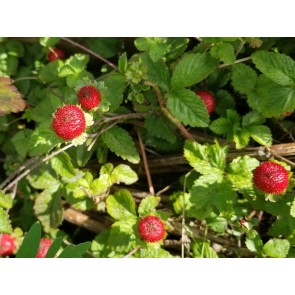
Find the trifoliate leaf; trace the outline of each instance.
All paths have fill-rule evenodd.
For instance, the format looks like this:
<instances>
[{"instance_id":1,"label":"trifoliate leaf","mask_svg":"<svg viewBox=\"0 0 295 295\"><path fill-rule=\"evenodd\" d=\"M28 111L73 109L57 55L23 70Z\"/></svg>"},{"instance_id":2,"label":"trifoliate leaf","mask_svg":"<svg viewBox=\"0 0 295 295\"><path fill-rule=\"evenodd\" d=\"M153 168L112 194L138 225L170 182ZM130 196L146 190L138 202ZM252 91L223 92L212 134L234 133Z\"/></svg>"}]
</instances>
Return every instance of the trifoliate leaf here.
<instances>
[{"instance_id":1,"label":"trifoliate leaf","mask_svg":"<svg viewBox=\"0 0 295 295\"><path fill-rule=\"evenodd\" d=\"M145 198L141 201L141 202L138 208L138 213L140 216L144 216L149 214L154 211L154 210L158 205L161 199L160 197L150 196Z\"/></svg>"},{"instance_id":2,"label":"trifoliate leaf","mask_svg":"<svg viewBox=\"0 0 295 295\"><path fill-rule=\"evenodd\" d=\"M7 114L20 112L24 110L26 105L26 103L21 93L19 93L17 89L13 84L13 80L9 78L4 77L0 77L0 116L6 115Z\"/></svg>"},{"instance_id":3,"label":"trifoliate leaf","mask_svg":"<svg viewBox=\"0 0 295 295\"><path fill-rule=\"evenodd\" d=\"M209 116L205 105L201 99L193 92L187 89L177 88L179 89L175 89L167 95L168 99L167 104L168 109L172 114L174 116L180 121L185 124L194 127L207 127L209 122Z\"/></svg>"},{"instance_id":4,"label":"trifoliate leaf","mask_svg":"<svg viewBox=\"0 0 295 295\"><path fill-rule=\"evenodd\" d=\"M295 63L293 59L288 56L284 54L272 52L262 51L257 51L252 54L252 60L256 67L258 69L266 76L274 82L283 86L295 86Z\"/></svg>"},{"instance_id":5,"label":"trifoliate leaf","mask_svg":"<svg viewBox=\"0 0 295 295\"><path fill-rule=\"evenodd\" d=\"M232 70L232 78L231 76L232 85L236 91L237 91L243 94L247 94L251 92L254 88L256 83L257 77L257 75L255 71L250 67L244 64L240 63L241 64L237 64L233 65Z\"/></svg>"},{"instance_id":6,"label":"trifoliate leaf","mask_svg":"<svg viewBox=\"0 0 295 295\"><path fill-rule=\"evenodd\" d=\"M217 64L215 59L211 57L209 53L202 54L198 53L196 54L190 54L184 55L175 68L173 72L171 82L171 86L174 90L174 88L188 87L193 85L201 81L209 76L216 68L216 64Z\"/></svg>"},{"instance_id":7,"label":"trifoliate leaf","mask_svg":"<svg viewBox=\"0 0 295 295\"><path fill-rule=\"evenodd\" d=\"M107 207L107 211L114 219L119 220L127 219L131 217L136 217L136 214L135 203L132 196L129 191L123 189L123 190L118 191L113 195L109 195L106 202Z\"/></svg>"},{"instance_id":8,"label":"trifoliate leaf","mask_svg":"<svg viewBox=\"0 0 295 295\"><path fill-rule=\"evenodd\" d=\"M140 159L133 140L129 133L120 127L116 126L114 126L102 134L102 139L104 143L108 146L108 148L118 156L119 156L123 159L135 164L139 163Z\"/></svg>"},{"instance_id":9,"label":"trifoliate leaf","mask_svg":"<svg viewBox=\"0 0 295 295\"><path fill-rule=\"evenodd\" d=\"M138 179L138 177L135 171L132 170L129 166L124 164L117 165L111 173L111 180L113 184L117 184L122 183L129 185L135 183Z\"/></svg>"},{"instance_id":10,"label":"trifoliate leaf","mask_svg":"<svg viewBox=\"0 0 295 295\"><path fill-rule=\"evenodd\" d=\"M4 209L0 207L0 233L12 233L12 228L10 219L8 213Z\"/></svg>"},{"instance_id":11,"label":"trifoliate leaf","mask_svg":"<svg viewBox=\"0 0 295 295\"><path fill-rule=\"evenodd\" d=\"M250 106L255 110L260 112L267 118L279 115L286 112L293 111L295 108L295 90L291 87L286 86L282 86L274 82L262 74L257 80L255 88L252 92L248 94L248 102Z\"/></svg>"},{"instance_id":12,"label":"trifoliate leaf","mask_svg":"<svg viewBox=\"0 0 295 295\"><path fill-rule=\"evenodd\" d=\"M263 251L267 256L275 258L285 258L287 255L289 251L290 246L290 242L288 240L284 239L271 239L262 247Z\"/></svg>"}]
</instances>

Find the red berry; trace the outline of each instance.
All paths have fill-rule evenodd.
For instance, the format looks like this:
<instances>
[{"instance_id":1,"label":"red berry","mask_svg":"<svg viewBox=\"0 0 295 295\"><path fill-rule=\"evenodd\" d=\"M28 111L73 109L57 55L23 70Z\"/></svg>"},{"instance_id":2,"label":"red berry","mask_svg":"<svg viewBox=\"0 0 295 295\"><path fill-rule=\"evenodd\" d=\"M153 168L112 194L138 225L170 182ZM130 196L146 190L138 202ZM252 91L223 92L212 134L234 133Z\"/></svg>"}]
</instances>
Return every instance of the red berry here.
<instances>
[{"instance_id":1,"label":"red berry","mask_svg":"<svg viewBox=\"0 0 295 295\"><path fill-rule=\"evenodd\" d=\"M157 242L163 239L165 235L165 229L164 224L160 218L156 216L146 216L142 218L141 218L138 225L138 229L140 237L145 241L150 242Z\"/></svg>"},{"instance_id":2,"label":"red berry","mask_svg":"<svg viewBox=\"0 0 295 295\"><path fill-rule=\"evenodd\" d=\"M55 49L52 50L54 51L49 51L48 55L47 57L49 61L53 61L59 59L63 59L65 56L64 52L60 49L55 48Z\"/></svg>"},{"instance_id":3,"label":"red berry","mask_svg":"<svg viewBox=\"0 0 295 295\"><path fill-rule=\"evenodd\" d=\"M53 240L45 238L41 238L40 241L39 247L38 251L36 255L36 258L45 258L46 255L53 241Z\"/></svg>"},{"instance_id":4,"label":"red berry","mask_svg":"<svg viewBox=\"0 0 295 295\"><path fill-rule=\"evenodd\" d=\"M86 122L84 114L82 110L78 106L74 105L65 105L58 108L54 114L52 124L54 130L58 136L65 140L71 140L81 135L85 130L86 126Z\"/></svg>"},{"instance_id":5,"label":"red berry","mask_svg":"<svg viewBox=\"0 0 295 295\"><path fill-rule=\"evenodd\" d=\"M96 88L90 85L80 88L79 90L77 95L78 95L79 102L84 109L90 110L98 106L100 102L101 98L100 93Z\"/></svg>"},{"instance_id":6,"label":"red berry","mask_svg":"<svg viewBox=\"0 0 295 295\"><path fill-rule=\"evenodd\" d=\"M203 90L198 90L200 91L196 91L196 93L201 99L204 102L207 109L209 116L212 113L215 107L215 100L213 96L210 92Z\"/></svg>"},{"instance_id":7,"label":"red berry","mask_svg":"<svg viewBox=\"0 0 295 295\"><path fill-rule=\"evenodd\" d=\"M260 190L266 193L275 194L279 194L283 193L288 186L289 179L287 170L283 166L279 164L274 162L267 161L262 163L254 170L253 175L253 181L255 186Z\"/></svg>"},{"instance_id":8,"label":"red berry","mask_svg":"<svg viewBox=\"0 0 295 295\"><path fill-rule=\"evenodd\" d=\"M14 239L11 235L7 234L0 234L0 255L4 256L8 256L12 254L16 247L16 244Z\"/></svg>"}]
</instances>

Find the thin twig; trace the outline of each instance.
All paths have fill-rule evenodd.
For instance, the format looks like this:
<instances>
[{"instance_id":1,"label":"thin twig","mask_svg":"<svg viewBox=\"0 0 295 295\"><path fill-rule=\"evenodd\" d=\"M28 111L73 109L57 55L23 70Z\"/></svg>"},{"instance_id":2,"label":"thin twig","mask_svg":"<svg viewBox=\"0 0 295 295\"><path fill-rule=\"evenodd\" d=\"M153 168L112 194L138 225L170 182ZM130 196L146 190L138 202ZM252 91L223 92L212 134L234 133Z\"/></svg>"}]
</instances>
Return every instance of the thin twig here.
<instances>
[{"instance_id":1,"label":"thin twig","mask_svg":"<svg viewBox=\"0 0 295 295\"><path fill-rule=\"evenodd\" d=\"M128 258L138 251L141 247L142 246L137 245L139 246L137 246L131 251L126 255L122 258Z\"/></svg>"},{"instance_id":2,"label":"thin twig","mask_svg":"<svg viewBox=\"0 0 295 295\"><path fill-rule=\"evenodd\" d=\"M150 113L126 113L128 114L123 114L117 115L110 117L106 117L104 118L104 122L107 122L116 120L133 119L139 119L143 118L149 114Z\"/></svg>"},{"instance_id":3,"label":"thin twig","mask_svg":"<svg viewBox=\"0 0 295 295\"><path fill-rule=\"evenodd\" d=\"M8 185L3 189L4 194L7 190L11 189L17 182L18 182L36 168L43 163L44 163L53 157L62 152L72 147L73 145L73 143L71 143L56 151L46 157L42 159L26 170L16 178Z\"/></svg>"},{"instance_id":4,"label":"thin twig","mask_svg":"<svg viewBox=\"0 0 295 295\"><path fill-rule=\"evenodd\" d=\"M251 57L246 57L244 58L239 59L235 61L233 62L235 63L229 64L222 64L217 67L221 68L231 66L231 65L241 63L246 61L251 60Z\"/></svg>"},{"instance_id":5,"label":"thin twig","mask_svg":"<svg viewBox=\"0 0 295 295\"><path fill-rule=\"evenodd\" d=\"M140 147L142 156L147 179L149 188L149 191L152 196L155 195L155 191L153 185L151 175L149 169L146 155L145 150L145 148L142 139L139 129L137 129L137 131L139 142Z\"/></svg>"},{"instance_id":6,"label":"thin twig","mask_svg":"<svg viewBox=\"0 0 295 295\"><path fill-rule=\"evenodd\" d=\"M19 81L26 80L38 80L38 78L36 77L19 77L21 78L17 78L13 80L14 83Z\"/></svg>"},{"instance_id":7,"label":"thin twig","mask_svg":"<svg viewBox=\"0 0 295 295\"><path fill-rule=\"evenodd\" d=\"M115 70L119 70L117 69L119 68L112 63L98 54L84 46L70 39L65 37L61 37L61 39L79 48L93 56L99 59L107 64Z\"/></svg>"}]
</instances>

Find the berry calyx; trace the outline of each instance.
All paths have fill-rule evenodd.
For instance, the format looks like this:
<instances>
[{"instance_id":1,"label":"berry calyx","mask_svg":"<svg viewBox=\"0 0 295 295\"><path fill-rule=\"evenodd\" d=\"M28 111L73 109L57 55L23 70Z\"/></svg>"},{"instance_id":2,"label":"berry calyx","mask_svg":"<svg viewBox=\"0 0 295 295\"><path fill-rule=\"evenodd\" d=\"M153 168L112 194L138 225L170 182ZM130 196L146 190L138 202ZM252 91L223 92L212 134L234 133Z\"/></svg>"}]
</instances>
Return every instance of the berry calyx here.
<instances>
[{"instance_id":1,"label":"berry calyx","mask_svg":"<svg viewBox=\"0 0 295 295\"><path fill-rule=\"evenodd\" d=\"M86 122L84 114L82 110L78 106L74 105L65 105L58 108L54 114L53 117L52 125L55 132L58 136L65 140L71 140L81 135L85 130L86 126Z\"/></svg>"},{"instance_id":2,"label":"berry calyx","mask_svg":"<svg viewBox=\"0 0 295 295\"><path fill-rule=\"evenodd\" d=\"M159 218L160 217L149 215L151 216L146 216L140 219L138 226L138 229L140 237L145 241L153 243L153 242L157 242L165 238L165 229L163 221Z\"/></svg>"},{"instance_id":3,"label":"berry calyx","mask_svg":"<svg viewBox=\"0 0 295 295\"><path fill-rule=\"evenodd\" d=\"M0 234L0 255L4 256L8 256L12 254L16 247L16 244L14 238L9 234Z\"/></svg>"},{"instance_id":4,"label":"berry calyx","mask_svg":"<svg viewBox=\"0 0 295 295\"><path fill-rule=\"evenodd\" d=\"M59 59L63 59L65 56L64 52L61 49L55 48L53 50L48 52L47 58L49 61L53 61Z\"/></svg>"},{"instance_id":5,"label":"berry calyx","mask_svg":"<svg viewBox=\"0 0 295 295\"><path fill-rule=\"evenodd\" d=\"M78 94L77 93L79 102L84 109L89 110L90 110L98 106L101 100L101 96L99 91L94 87L90 85L86 86L85 86L79 89Z\"/></svg>"},{"instance_id":6,"label":"berry calyx","mask_svg":"<svg viewBox=\"0 0 295 295\"><path fill-rule=\"evenodd\" d=\"M198 90L200 91L196 91L196 93L201 99L204 103L207 109L209 116L212 113L215 107L215 101L214 97L210 92L203 90Z\"/></svg>"},{"instance_id":7,"label":"berry calyx","mask_svg":"<svg viewBox=\"0 0 295 295\"><path fill-rule=\"evenodd\" d=\"M40 242L37 254L36 253L36 258L45 258L46 255L53 241L53 240L46 238L42 238L41 237Z\"/></svg>"},{"instance_id":8,"label":"berry calyx","mask_svg":"<svg viewBox=\"0 0 295 295\"><path fill-rule=\"evenodd\" d=\"M265 161L256 168L253 173L253 181L255 186L260 190L265 193L274 194L280 194L284 192L288 186L289 178L287 170L281 165L275 162Z\"/></svg>"}]
</instances>

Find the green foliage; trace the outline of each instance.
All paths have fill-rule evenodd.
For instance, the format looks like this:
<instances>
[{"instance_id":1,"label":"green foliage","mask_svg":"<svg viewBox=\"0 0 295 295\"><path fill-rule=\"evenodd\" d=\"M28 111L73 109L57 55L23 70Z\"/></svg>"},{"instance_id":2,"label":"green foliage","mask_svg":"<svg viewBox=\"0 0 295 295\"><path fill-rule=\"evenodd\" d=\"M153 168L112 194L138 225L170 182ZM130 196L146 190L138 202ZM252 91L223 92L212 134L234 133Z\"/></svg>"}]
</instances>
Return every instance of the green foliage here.
<instances>
[{"instance_id":1,"label":"green foliage","mask_svg":"<svg viewBox=\"0 0 295 295\"><path fill-rule=\"evenodd\" d=\"M0 207L0 233L10 233L12 232L12 228L10 219L8 214L4 209Z\"/></svg>"}]
</instances>

